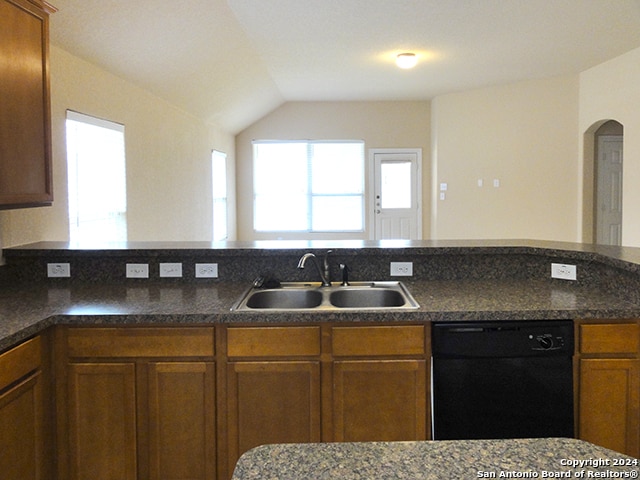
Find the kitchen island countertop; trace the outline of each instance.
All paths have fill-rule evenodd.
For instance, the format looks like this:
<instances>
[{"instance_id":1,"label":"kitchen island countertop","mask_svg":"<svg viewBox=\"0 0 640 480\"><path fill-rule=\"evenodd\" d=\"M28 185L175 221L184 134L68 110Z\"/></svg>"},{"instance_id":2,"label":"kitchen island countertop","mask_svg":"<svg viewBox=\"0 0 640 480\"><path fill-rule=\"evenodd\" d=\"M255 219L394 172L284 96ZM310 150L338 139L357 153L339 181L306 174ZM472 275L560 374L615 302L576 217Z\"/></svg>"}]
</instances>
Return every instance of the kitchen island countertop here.
<instances>
[{"instance_id":1,"label":"kitchen island countertop","mask_svg":"<svg viewBox=\"0 0 640 480\"><path fill-rule=\"evenodd\" d=\"M232 480L369 480L373 479L380 480L463 480L479 478L637 478L640 471L638 460L580 440L561 438L541 439L475 440L408 442L381 442L267 445L254 448L243 455L237 463Z\"/></svg>"}]
</instances>

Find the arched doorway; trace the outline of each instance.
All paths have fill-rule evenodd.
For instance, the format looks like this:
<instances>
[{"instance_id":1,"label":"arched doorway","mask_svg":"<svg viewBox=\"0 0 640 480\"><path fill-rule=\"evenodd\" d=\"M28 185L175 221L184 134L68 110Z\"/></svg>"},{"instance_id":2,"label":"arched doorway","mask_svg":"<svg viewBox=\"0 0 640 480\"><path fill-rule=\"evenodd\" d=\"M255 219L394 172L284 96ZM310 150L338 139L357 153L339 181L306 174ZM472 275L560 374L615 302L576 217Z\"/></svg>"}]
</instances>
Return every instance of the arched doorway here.
<instances>
[{"instance_id":1,"label":"arched doorway","mask_svg":"<svg viewBox=\"0 0 640 480\"><path fill-rule=\"evenodd\" d=\"M594 164L593 211L593 237L594 243L608 245L621 245L622 239L623 151L623 125L614 120L609 120L602 124L594 133L593 160Z\"/></svg>"}]
</instances>

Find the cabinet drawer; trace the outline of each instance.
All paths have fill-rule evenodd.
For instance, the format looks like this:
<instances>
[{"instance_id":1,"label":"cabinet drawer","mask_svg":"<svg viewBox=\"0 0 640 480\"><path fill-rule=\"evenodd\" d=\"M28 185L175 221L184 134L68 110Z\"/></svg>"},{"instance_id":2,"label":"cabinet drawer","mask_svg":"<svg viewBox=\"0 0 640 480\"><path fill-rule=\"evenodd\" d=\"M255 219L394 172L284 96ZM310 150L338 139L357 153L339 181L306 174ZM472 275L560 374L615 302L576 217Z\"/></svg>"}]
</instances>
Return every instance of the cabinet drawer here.
<instances>
[{"instance_id":1,"label":"cabinet drawer","mask_svg":"<svg viewBox=\"0 0 640 480\"><path fill-rule=\"evenodd\" d=\"M36 337L15 347L0 355L0 389L1 389L21 378L30 372L40 367L41 363L41 342L40 337Z\"/></svg>"},{"instance_id":2,"label":"cabinet drawer","mask_svg":"<svg viewBox=\"0 0 640 480\"><path fill-rule=\"evenodd\" d=\"M228 329L228 357L261 357L284 356L316 356L320 354L320 331L319 327L233 327Z\"/></svg>"},{"instance_id":3,"label":"cabinet drawer","mask_svg":"<svg viewBox=\"0 0 640 480\"><path fill-rule=\"evenodd\" d=\"M423 355L425 351L425 333L424 326L379 326L357 327L336 327L332 329L332 350L334 356L364 356L397 355Z\"/></svg>"},{"instance_id":4,"label":"cabinet drawer","mask_svg":"<svg viewBox=\"0 0 640 480\"><path fill-rule=\"evenodd\" d=\"M119 328L69 328L67 333L68 357L184 357L205 356L209 357L214 355L214 328L150 328L123 327Z\"/></svg>"},{"instance_id":5,"label":"cabinet drawer","mask_svg":"<svg viewBox=\"0 0 640 480\"><path fill-rule=\"evenodd\" d=\"M580 326L580 352L584 354L611 353L637 353L639 349L640 334L638 324L584 324Z\"/></svg>"}]
</instances>

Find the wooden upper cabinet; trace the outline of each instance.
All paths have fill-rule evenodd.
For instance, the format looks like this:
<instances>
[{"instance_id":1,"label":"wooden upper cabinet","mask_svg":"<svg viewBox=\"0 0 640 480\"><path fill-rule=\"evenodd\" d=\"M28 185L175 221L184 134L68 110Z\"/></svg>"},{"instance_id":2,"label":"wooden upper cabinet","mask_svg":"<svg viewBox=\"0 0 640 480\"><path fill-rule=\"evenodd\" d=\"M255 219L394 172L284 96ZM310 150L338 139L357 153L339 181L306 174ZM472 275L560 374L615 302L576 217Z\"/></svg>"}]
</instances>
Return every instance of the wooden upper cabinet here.
<instances>
[{"instance_id":1,"label":"wooden upper cabinet","mask_svg":"<svg viewBox=\"0 0 640 480\"><path fill-rule=\"evenodd\" d=\"M49 84L49 14L56 10L44 1L30 0L0 0L0 98L0 209L51 205L52 199L50 91Z\"/></svg>"}]
</instances>

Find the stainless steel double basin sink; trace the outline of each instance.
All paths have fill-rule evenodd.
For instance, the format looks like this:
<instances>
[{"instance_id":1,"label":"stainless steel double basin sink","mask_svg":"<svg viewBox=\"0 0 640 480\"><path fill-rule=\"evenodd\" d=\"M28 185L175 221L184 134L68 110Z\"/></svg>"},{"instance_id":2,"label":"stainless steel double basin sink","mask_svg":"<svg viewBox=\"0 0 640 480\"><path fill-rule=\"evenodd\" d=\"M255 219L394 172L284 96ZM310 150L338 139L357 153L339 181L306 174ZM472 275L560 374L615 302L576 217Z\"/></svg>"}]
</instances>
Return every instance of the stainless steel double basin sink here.
<instances>
[{"instance_id":1,"label":"stainless steel double basin sink","mask_svg":"<svg viewBox=\"0 0 640 480\"><path fill-rule=\"evenodd\" d=\"M285 311L297 310L304 311L330 310L335 311L348 309L353 310L382 309L400 310L415 309L420 307L402 282L392 281L370 281L368 282L352 282L348 285L323 286L319 283L301 282L294 282L282 283L279 288L257 288L253 287L246 291L232 307L232 311L254 311L258 310Z\"/></svg>"}]
</instances>

